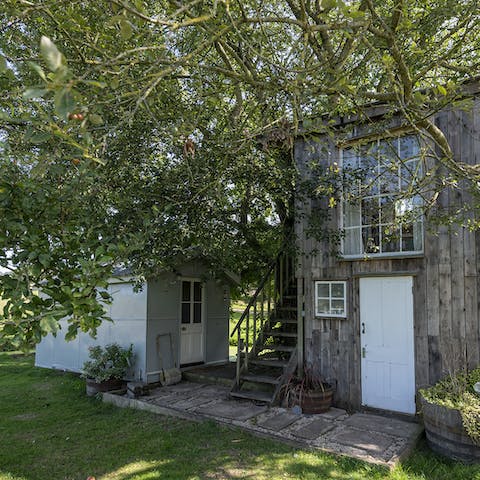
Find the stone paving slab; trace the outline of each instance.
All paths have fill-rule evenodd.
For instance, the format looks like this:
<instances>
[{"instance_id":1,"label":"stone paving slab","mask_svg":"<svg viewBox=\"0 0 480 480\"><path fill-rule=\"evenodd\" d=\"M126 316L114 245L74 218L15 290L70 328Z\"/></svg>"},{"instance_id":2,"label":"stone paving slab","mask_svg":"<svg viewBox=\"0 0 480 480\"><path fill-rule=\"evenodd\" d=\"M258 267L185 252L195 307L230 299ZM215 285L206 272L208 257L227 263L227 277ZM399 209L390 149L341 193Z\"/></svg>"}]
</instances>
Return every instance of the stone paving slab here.
<instances>
[{"instance_id":1,"label":"stone paving slab","mask_svg":"<svg viewBox=\"0 0 480 480\"><path fill-rule=\"evenodd\" d=\"M347 416L347 414L346 410L333 407L331 407L328 411L317 415L321 416L323 418L328 418L334 420L338 418L343 416Z\"/></svg>"},{"instance_id":2,"label":"stone paving slab","mask_svg":"<svg viewBox=\"0 0 480 480\"><path fill-rule=\"evenodd\" d=\"M410 422L392 418L385 417L377 415L369 414L356 413L346 420L345 421L345 425L356 428L360 430L365 430L389 434L397 437L408 438L418 430L419 426L417 423Z\"/></svg>"},{"instance_id":3,"label":"stone paving slab","mask_svg":"<svg viewBox=\"0 0 480 480\"><path fill-rule=\"evenodd\" d=\"M266 411L268 407L266 406L255 405L251 402L247 401L222 400L215 404L195 409L196 413L208 415L212 417L218 417L227 419L244 421L254 417Z\"/></svg>"},{"instance_id":4,"label":"stone paving slab","mask_svg":"<svg viewBox=\"0 0 480 480\"><path fill-rule=\"evenodd\" d=\"M331 420L320 418L321 419L314 420L301 428L293 431L292 433L297 437L308 440L313 440L317 438L321 435L333 429L336 425Z\"/></svg>"},{"instance_id":5,"label":"stone paving slab","mask_svg":"<svg viewBox=\"0 0 480 480\"><path fill-rule=\"evenodd\" d=\"M277 432L289 426L295 422L299 419L299 415L293 413L285 412L281 412L272 417L269 418L261 422L258 422L257 425L263 428L269 429Z\"/></svg>"},{"instance_id":6,"label":"stone paving slab","mask_svg":"<svg viewBox=\"0 0 480 480\"><path fill-rule=\"evenodd\" d=\"M148 396L137 399L130 399L120 394L103 394L104 401L120 406L149 410L159 414L175 416L196 421L211 419L220 423L236 426L258 435L275 439L304 448L313 448L337 454L350 456L366 461L391 467L414 445L422 430L420 425L399 419L364 413L348 414L345 410L333 408L323 414L311 415L302 415L280 407L269 407L246 400L236 400L228 397L229 389L223 386L182 382L176 385L153 389Z\"/></svg>"},{"instance_id":7,"label":"stone paving slab","mask_svg":"<svg viewBox=\"0 0 480 480\"><path fill-rule=\"evenodd\" d=\"M331 442L337 443L354 447L374 454L381 455L395 442L395 438L390 436L382 435L377 432L365 431L350 428L346 428L329 437Z\"/></svg>"}]
</instances>

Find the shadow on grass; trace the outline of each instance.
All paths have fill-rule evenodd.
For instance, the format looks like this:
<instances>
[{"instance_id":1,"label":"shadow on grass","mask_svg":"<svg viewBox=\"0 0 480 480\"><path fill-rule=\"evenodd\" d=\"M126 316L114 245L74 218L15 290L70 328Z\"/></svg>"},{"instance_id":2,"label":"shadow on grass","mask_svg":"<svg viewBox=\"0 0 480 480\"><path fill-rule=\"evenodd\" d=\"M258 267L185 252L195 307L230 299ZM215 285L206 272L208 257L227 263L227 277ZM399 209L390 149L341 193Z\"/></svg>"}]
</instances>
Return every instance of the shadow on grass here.
<instances>
[{"instance_id":1,"label":"shadow on grass","mask_svg":"<svg viewBox=\"0 0 480 480\"><path fill-rule=\"evenodd\" d=\"M413 479L438 480L480 480L480 464L468 465L460 463L439 455L430 450L425 438L422 438L411 456L401 464L402 471L409 473Z\"/></svg>"},{"instance_id":2,"label":"shadow on grass","mask_svg":"<svg viewBox=\"0 0 480 480\"><path fill-rule=\"evenodd\" d=\"M355 460L320 453L297 450L270 440L260 439L242 431L219 426L212 422L195 423L128 409L120 409L86 397L84 382L77 376L33 368L31 357L17 358L0 353L0 480L27 480L64 479L85 480L90 474L98 480L207 479L232 479L278 480L287 478L309 480L327 479L372 480L380 479L403 480L441 480L445 479L480 480L478 469L445 462L427 451L424 446L407 462L393 472Z\"/></svg>"}]
</instances>

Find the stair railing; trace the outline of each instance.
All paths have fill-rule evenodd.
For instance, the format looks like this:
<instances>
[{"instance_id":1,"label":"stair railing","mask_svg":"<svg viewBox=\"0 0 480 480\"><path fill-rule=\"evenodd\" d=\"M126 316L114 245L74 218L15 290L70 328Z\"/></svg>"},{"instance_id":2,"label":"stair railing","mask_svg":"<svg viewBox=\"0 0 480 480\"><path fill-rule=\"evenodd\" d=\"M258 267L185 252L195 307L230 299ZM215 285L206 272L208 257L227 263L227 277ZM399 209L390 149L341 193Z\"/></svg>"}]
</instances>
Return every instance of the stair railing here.
<instances>
[{"instance_id":1,"label":"stair railing","mask_svg":"<svg viewBox=\"0 0 480 480\"><path fill-rule=\"evenodd\" d=\"M249 357L255 354L255 348L259 335L263 335L266 324L270 319L271 315L275 308L282 300L294 275L293 258L285 252L281 252L274 261L270 265L260 283L230 335L232 338L236 333L237 339L236 378L235 385L240 386L240 378L242 371L248 370L248 365Z\"/></svg>"}]
</instances>

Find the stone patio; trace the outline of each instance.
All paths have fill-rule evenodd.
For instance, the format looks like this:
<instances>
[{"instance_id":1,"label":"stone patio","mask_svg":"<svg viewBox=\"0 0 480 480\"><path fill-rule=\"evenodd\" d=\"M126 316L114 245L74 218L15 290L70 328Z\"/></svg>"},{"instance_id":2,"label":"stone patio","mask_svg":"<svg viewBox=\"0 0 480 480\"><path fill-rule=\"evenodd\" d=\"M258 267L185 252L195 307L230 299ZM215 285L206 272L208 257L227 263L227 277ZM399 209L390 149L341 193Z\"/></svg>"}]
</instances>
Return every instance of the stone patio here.
<instances>
[{"instance_id":1,"label":"stone patio","mask_svg":"<svg viewBox=\"0 0 480 480\"><path fill-rule=\"evenodd\" d=\"M228 397L229 388L221 385L207 385L184 381L176 385L158 388L150 391L149 395L134 400L122 395L108 393L103 395L104 401L123 407L131 407L198 421L210 419L220 423L242 428L258 435L275 439L304 448L310 448L353 457L369 462L392 467L412 449L423 429L419 424L408 421L366 413L357 413L350 415L344 410L332 408L324 414L303 415L281 407L269 407L246 400L235 400Z\"/></svg>"}]
</instances>

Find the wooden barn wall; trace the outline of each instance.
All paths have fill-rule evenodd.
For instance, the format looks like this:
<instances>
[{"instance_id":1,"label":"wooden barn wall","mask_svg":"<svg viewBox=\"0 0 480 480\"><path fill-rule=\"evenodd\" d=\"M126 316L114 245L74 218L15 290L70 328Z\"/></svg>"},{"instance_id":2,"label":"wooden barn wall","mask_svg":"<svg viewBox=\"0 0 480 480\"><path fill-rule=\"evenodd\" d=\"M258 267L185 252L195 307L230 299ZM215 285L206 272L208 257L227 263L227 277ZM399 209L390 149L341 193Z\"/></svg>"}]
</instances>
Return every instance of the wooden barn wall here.
<instances>
[{"instance_id":1,"label":"wooden barn wall","mask_svg":"<svg viewBox=\"0 0 480 480\"><path fill-rule=\"evenodd\" d=\"M432 384L447 373L467 367L471 368L480 365L480 284L478 275L480 264L480 233L473 233L462 227L455 227L450 231L445 227L425 226L424 254L417 257L373 259L352 261L340 260L329 253L331 246L313 240L308 234L310 214L317 209L326 207L322 202L300 194L297 199L297 213L296 232L300 250L297 277L304 280L305 317L304 328L306 361L316 361L326 379L333 379L337 382L336 401L337 405L355 409L361 407L359 277L376 275L412 275L414 279L414 320L416 389ZM441 111L434 121L445 134L458 160L471 164L480 164L480 126L479 101L472 112L457 110ZM316 319L314 313L314 280L347 280L348 319ZM301 179L311 179L311 162L320 161L330 163L338 161L338 152L332 140L325 137L323 141L299 139L296 145L296 159ZM466 192L452 191L440 194L439 201L442 206L458 206L471 201ZM337 219L333 218L329 226L336 226Z\"/></svg>"}]
</instances>

